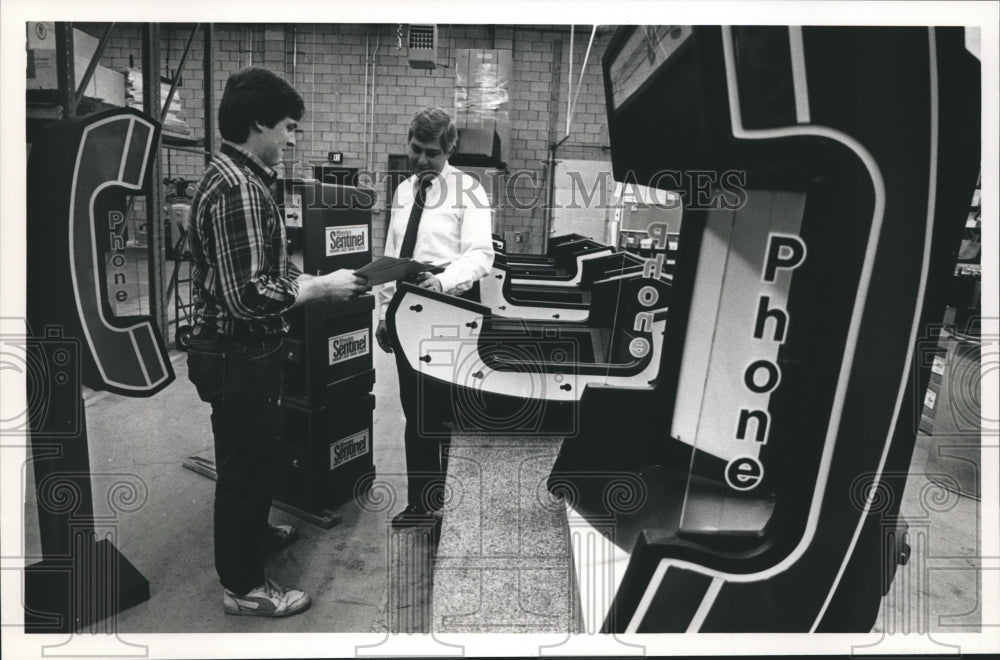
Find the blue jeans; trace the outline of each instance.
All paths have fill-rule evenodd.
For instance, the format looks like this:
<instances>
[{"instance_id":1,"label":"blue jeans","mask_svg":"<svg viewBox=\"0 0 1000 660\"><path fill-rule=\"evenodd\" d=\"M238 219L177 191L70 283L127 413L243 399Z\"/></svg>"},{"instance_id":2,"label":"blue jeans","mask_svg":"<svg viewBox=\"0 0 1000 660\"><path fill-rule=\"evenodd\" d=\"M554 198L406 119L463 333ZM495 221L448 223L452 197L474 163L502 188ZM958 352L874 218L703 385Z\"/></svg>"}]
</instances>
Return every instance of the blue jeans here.
<instances>
[{"instance_id":1,"label":"blue jeans","mask_svg":"<svg viewBox=\"0 0 1000 660\"><path fill-rule=\"evenodd\" d=\"M280 339L239 342L226 338L201 339L195 335L188 350L189 378L196 387L200 398L212 406L211 420L214 439L217 479L214 508L214 544L216 569L222 586L238 594L244 594L265 581L258 548L267 533L271 496L269 484L276 435L280 432L279 400L282 384L282 355Z\"/></svg>"}]
</instances>

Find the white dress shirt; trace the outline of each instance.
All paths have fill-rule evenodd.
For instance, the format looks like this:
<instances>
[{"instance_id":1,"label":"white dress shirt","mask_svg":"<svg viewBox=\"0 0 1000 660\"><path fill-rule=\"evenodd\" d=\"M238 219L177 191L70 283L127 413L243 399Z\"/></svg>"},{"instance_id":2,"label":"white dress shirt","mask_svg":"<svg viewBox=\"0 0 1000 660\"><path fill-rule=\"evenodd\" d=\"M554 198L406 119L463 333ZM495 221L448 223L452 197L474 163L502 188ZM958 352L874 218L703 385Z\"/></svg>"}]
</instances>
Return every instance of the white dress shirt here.
<instances>
[{"instance_id":1,"label":"white dress shirt","mask_svg":"<svg viewBox=\"0 0 1000 660\"><path fill-rule=\"evenodd\" d=\"M475 178L446 163L441 173L435 177L427 191L413 255L414 260L438 266L446 265L444 271L436 275L445 293L457 295L469 290L474 283L486 275L492 266L494 255L492 239L492 212L486 192ZM417 177L412 175L400 184L394 193L390 220L384 255L398 257L417 190ZM375 291L380 308L380 319L384 320L388 304L396 290L395 282L388 282Z\"/></svg>"}]
</instances>

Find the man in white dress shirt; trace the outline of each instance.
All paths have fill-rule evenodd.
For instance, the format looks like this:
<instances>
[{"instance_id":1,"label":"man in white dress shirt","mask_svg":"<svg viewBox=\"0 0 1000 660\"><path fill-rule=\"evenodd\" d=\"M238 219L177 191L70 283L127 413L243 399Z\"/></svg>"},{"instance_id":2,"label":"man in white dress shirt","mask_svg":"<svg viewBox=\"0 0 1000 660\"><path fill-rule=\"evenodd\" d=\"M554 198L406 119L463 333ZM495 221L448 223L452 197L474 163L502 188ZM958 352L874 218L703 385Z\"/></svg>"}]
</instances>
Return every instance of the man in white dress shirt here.
<instances>
[{"instance_id":1,"label":"man in white dress shirt","mask_svg":"<svg viewBox=\"0 0 1000 660\"><path fill-rule=\"evenodd\" d=\"M419 286L452 295L475 296L474 285L489 272L494 258L491 209L485 191L475 178L451 166L447 161L457 145L457 129L448 113L440 108L428 107L417 112L410 123L408 137L408 162L412 175L398 186L395 192L385 250L387 256L410 258L444 268L435 274L421 273L414 279ZM408 506L392 520L395 527L435 523L444 494L445 457L450 436L440 417L440 409L421 387L418 377L401 356L396 355L401 400L406 420L404 436L408 478ZM384 351L391 352L385 320L387 307L396 290L396 283L387 283L376 292L381 315L375 338Z\"/></svg>"}]
</instances>

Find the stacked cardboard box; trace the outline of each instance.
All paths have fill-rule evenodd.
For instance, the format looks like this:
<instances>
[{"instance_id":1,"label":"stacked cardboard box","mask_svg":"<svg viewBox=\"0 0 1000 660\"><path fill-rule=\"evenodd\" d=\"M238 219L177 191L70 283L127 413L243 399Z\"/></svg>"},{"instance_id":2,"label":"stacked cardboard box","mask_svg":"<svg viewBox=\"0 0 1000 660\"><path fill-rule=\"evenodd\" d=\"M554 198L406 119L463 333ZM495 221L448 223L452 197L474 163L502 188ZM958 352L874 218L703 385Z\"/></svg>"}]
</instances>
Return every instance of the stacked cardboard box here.
<instances>
[{"instance_id":1,"label":"stacked cardboard box","mask_svg":"<svg viewBox=\"0 0 1000 660\"><path fill-rule=\"evenodd\" d=\"M27 22L27 57L26 90L58 90L55 33L55 24L51 22ZM98 64L84 92L85 96L98 99L110 104L121 106L125 106L125 82L123 73ZM99 39L74 28L73 33L75 85L79 85L99 43Z\"/></svg>"},{"instance_id":2,"label":"stacked cardboard box","mask_svg":"<svg viewBox=\"0 0 1000 660\"><path fill-rule=\"evenodd\" d=\"M164 130L170 133L185 135L190 135L191 131L190 126L178 116L182 112L181 89L177 88L170 104L163 126ZM129 69L126 73L127 86L126 91L126 101L129 106L143 110L143 73L135 69ZM161 80L160 98L161 112L166 101L171 85Z\"/></svg>"}]
</instances>

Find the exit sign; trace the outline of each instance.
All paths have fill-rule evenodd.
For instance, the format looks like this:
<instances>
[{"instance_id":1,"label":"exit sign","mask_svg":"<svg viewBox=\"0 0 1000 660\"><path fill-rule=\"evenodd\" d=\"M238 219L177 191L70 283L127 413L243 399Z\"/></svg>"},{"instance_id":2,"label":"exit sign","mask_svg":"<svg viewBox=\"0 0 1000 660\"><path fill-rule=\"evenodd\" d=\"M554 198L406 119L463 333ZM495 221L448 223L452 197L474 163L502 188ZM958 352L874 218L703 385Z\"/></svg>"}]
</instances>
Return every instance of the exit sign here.
<instances>
[{"instance_id":1,"label":"exit sign","mask_svg":"<svg viewBox=\"0 0 1000 660\"><path fill-rule=\"evenodd\" d=\"M340 152L328 152L328 162L334 164L342 164L343 160L343 154Z\"/></svg>"}]
</instances>

